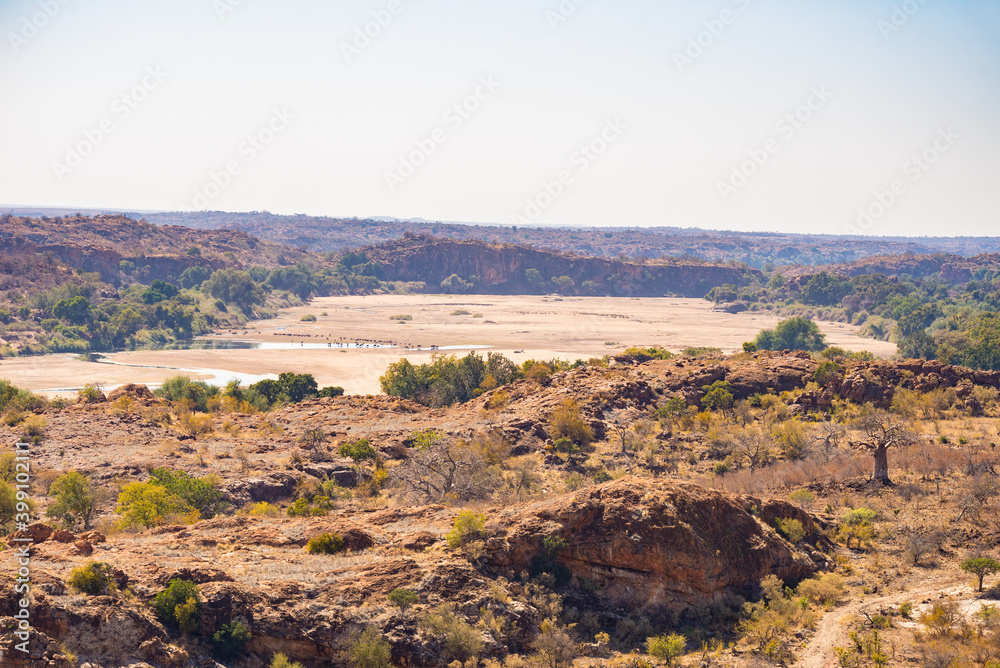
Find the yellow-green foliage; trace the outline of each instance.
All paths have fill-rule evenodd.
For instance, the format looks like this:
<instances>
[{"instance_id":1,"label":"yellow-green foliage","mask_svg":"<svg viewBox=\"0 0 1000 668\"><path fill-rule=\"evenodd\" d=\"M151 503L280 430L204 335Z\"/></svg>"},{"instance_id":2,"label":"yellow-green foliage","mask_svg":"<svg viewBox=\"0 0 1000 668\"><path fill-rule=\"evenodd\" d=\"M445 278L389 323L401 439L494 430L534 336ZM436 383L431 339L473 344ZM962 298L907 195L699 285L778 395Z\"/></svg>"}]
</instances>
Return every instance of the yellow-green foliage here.
<instances>
[{"instance_id":1,"label":"yellow-green foliage","mask_svg":"<svg viewBox=\"0 0 1000 668\"><path fill-rule=\"evenodd\" d=\"M92 561L81 567L73 569L67 582L69 586L82 593L93 595L99 595L113 593L116 588L111 575L112 569L109 564Z\"/></svg>"},{"instance_id":2,"label":"yellow-green foliage","mask_svg":"<svg viewBox=\"0 0 1000 668\"><path fill-rule=\"evenodd\" d=\"M196 584L190 581L179 579L172 579L165 590L157 594L150 604L157 615L165 624L177 627L185 633L189 633L197 628L200 616L201 601L199 588Z\"/></svg>"},{"instance_id":3,"label":"yellow-green foliage","mask_svg":"<svg viewBox=\"0 0 1000 668\"><path fill-rule=\"evenodd\" d=\"M799 584L796 593L800 596L805 597L816 603L832 604L837 602L844 593L845 585L843 578L835 573L824 573L804 580Z\"/></svg>"},{"instance_id":4,"label":"yellow-green foliage","mask_svg":"<svg viewBox=\"0 0 1000 668\"><path fill-rule=\"evenodd\" d=\"M206 413L202 413L182 412L178 417L177 426L182 432L191 435L198 435L211 433L213 430L213 419L211 415Z\"/></svg>"},{"instance_id":5,"label":"yellow-green foliage","mask_svg":"<svg viewBox=\"0 0 1000 668\"><path fill-rule=\"evenodd\" d=\"M325 533L310 540L305 548L309 554L336 554L344 549L344 542L342 537L336 533Z\"/></svg>"},{"instance_id":6,"label":"yellow-green foliage","mask_svg":"<svg viewBox=\"0 0 1000 668\"><path fill-rule=\"evenodd\" d=\"M454 521L453 527L445 536L449 546L453 548L457 548L461 546L465 538L471 536L476 536L482 533L485 526L485 516L482 514L478 514L470 510L462 510Z\"/></svg>"},{"instance_id":7,"label":"yellow-green foliage","mask_svg":"<svg viewBox=\"0 0 1000 668\"><path fill-rule=\"evenodd\" d=\"M420 625L432 633L440 639L446 659L465 661L480 654L483 649L482 635L474 627L457 616L452 605L445 603L430 611L421 619Z\"/></svg>"},{"instance_id":8,"label":"yellow-green foliage","mask_svg":"<svg viewBox=\"0 0 1000 668\"><path fill-rule=\"evenodd\" d=\"M378 630L374 626L369 626L353 640L348 650L350 660L349 665L353 668L389 668L391 664L391 649L389 644Z\"/></svg>"},{"instance_id":9,"label":"yellow-green foliage","mask_svg":"<svg viewBox=\"0 0 1000 668\"><path fill-rule=\"evenodd\" d=\"M119 495L117 511L122 514L122 527L140 526L148 528L162 524L172 515L190 513L192 508L179 497L169 492L165 487L149 482L135 482L124 485Z\"/></svg>"},{"instance_id":10,"label":"yellow-green foliage","mask_svg":"<svg viewBox=\"0 0 1000 668\"><path fill-rule=\"evenodd\" d=\"M268 502L259 502L250 505L244 508L242 514L252 516L279 517L281 513L281 508Z\"/></svg>"},{"instance_id":11,"label":"yellow-green foliage","mask_svg":"<svg viewBox=\"0 0 1000 668\"><path fill-rule=\"evenodd\" d=\"M292 662L284 653L276 653L273 657L269 668L304 668L303 664L296 662Z\"/></svg>"},{"instance_id":12,"label":"yellow-green foliage","mask_svg":"<svg viewBox=\"0 0 1000 668\"><path fill-rule=\"evenodd\" d=\"M647 653L655 658L666 662L671 666L677 657L681 655L686 647L686 640L682 635L675 633L671 634L651 637L647 638L646 643Z\"/></svg>"},{"instance_id":13,"label":"yellow-green foliage","mask_svg":"<svg viewBox=\"0 0 1000 668\"><path fill-rule=\"evenodd\" d=\"M802 541L805 537L805 530L800 520L792 518L787 519L779 518L775 518L775 528L778 533L792 544L796 544Z\"/></svg>"},{"instance_id":14,"label":"yellow-green foliage","mask_svg":"<svg viewBox=\"0 0 1000 668\"><path fill-rule=\"evenodd\" d=\"M21 432L25 439L30 439L34 437L41 437L44 433L47 426L47 423L44 417L39 415L30 415L24 419L20 426Z\"/></svg>"},{"instance_id":15,"label":"yellow-green foliage","mask_svg":"<svg viewBox=\"0 0 1000 668\"><path fill-rule=\"evenodd\" d=\"M877 513L868 507L849 510L840 520L840 528L836 537L844 542L849 549L853 540L860 550L871 547L875 534L873 523L877 517Z\"/></svg>"},{"instance_id":16,"label":"yellow-green foliage","mask_svg":"<svg viewBox=\"0 0 1000 668\"><path fill-rule=\"evenodd\" d=\"M593 439L593 433L589 425L582 417L580 409L575 401L568 399L553 411L549 421L549 435L554 439L565 437L578 444L583 445L589 444Z\"/></svg>"}]
</instances>

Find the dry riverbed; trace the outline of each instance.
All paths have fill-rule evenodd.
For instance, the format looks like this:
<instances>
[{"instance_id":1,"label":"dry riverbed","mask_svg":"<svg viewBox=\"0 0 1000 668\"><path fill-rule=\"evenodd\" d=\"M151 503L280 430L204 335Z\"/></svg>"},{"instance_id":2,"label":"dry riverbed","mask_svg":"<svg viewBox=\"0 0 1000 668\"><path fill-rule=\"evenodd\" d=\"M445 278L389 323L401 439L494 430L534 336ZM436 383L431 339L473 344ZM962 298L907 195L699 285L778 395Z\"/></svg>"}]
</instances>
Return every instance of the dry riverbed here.
<instances>
[{"instance_id":1,"label":"dry riverbed","mask_svg":"<svg viewBox=\"0 0 1000 668\"><path fill-rule=\"evenodd\" d=\"M675 351L690 346L714 346L729 352L740 350L743 342L753 339L761 329L775 327L778 317L754 313L730 314L713 310L711 303L698 299L563 298L526 296L384 295L320 298L306 306L285 310L275 319L249 323L247 328L208 337L218 341L253 341L266 348L118 352L105 356L116 364L85 362L70 354L0 360L0 375L17 385L52 396L72 394L72 389L94 381L108 388L130 381L154 385L178 373L220 384L237 375L246 382L285 371L314 374L320 385L340 385L353 395L379 393L378 378L389 364L405 356L415 363L427 362L435 352L463 354L471 350L496 350L516 360L561 358L571 360L598 357L632 346L664 346ZM856 337L857 328L843 323L819 322L829 344L856 351L864 349L884 358L895 353L895 344ZM300 321L305 314L316 315L316 322Z\"/></svg>"}]
</instances>

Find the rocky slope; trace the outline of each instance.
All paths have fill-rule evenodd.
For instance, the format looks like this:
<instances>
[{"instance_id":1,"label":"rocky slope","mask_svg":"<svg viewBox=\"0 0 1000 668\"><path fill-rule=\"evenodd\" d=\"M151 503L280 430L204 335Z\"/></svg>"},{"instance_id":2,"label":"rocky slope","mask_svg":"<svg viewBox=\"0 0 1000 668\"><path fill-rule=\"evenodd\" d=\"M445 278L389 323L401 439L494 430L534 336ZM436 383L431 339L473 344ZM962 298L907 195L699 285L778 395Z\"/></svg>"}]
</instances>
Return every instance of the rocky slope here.
<instances>
[{"instance_id":1,"label":"rocky slope","mask_svg":"<svg viewBox=\"0 0 1000 668\"><path fill-rule=\"evenodd\" d=\"M59 645L75 648L81 660L103 665L210 666L208 638L224 624L239 619L253 631L251 666L279 651L310 666L338 660L351 634L366 625L377 625L392 642L394 661L403 666L431 666L440 664L441 647L414 623L420 611L443 602L452 602L461 613L473 617L482 607L517 625L523 633L502 639L483 632L488 653L500 656L528 645L542 612L525 596L524 584L496 576L528 570L541 550L541 537L560 534L569 545L556 556L575 578L589 578L601 592L594 608L613 619L624 608L685 612L736 595L750 595L754 584L770 572L794 582L822 567L825 558L803 542L811 556L780 538L768 524L776 517L801 517L813 543L824 542L809 516L789 504L713 492L693 485L627 479L525 506L491 510L485 557L476 559L447 548L442 538L458 510L437 506L334 513L311 519L224 517L188 526L165 526L134 535L106 537L94 531L80 537L37 524L13 536L34 539L32 561L35 594L32 611L34 657L24 662L13 649L14 637L0 632L0 647L7 651L7 666L67 666ZM179 637L165 629L144 604L175 577L199 583L203 602L199 628L182 648ZM65 583L69 570L91 559L113 564L117 586L135 593L128 598L73 594ZM308 539L332 530L343 535L348 552L334 556L307 555L302 549ZM8 624L18 608L11 575L0 575L0 621ZM401 613L387 602L387 593L404 586L421 597L415 612ZM507 591L506 598L496 595L497 586Z\"/></svg>"},{"instance_id":2,"label":"rocky slope","mask_svg":"<svg viewBox=\"0 0 1000 668\"><path fill-rule=\"evenodd\" d=\"M711 382L727 380L739 399L767 391L788 392L789 411L805 415L829 407L835 398L886 405L898 387L921 389L952 388L973 414L973 386L1000 387L1000 376L929 362L846 362L843 374L804 392L818 365L809 355L764 352L718 359L682 358L638 364L629 357L617 357L609 367L585 366L537 381L523 380L452 408L431 409L399 398L358 396L308 400L266 416L232 413L216 416L214 433L188 434L180 421L163 419L169 407L139 385L116 390L116 402L101 401L42 411L46 433L31 453L40 515L50 501L41 487L63 471L80 470L109 492L125 482L148 479L148 470L162 466L201 476L214 474L235 511L254 501L287 503L326 477L354 486L352 462L337 456L337 443L368 437L392 471L406 457L414 431L436 429L457 440L485 430L499 430L509 441L513 455L536 460L544 491L537 498L478 507L488 518L483 535L468 537L461 549L449 548L444 538L461 508L441 505L389 506L385 498L351 500L325 516L308 518L223 516L186 526L172 525L132 534L110 531L113 507L106 503L97 519L98 532L74 534L37 524L22 535L37 541L32 558L34 658L13 654L10 616L17 610L12 568L0 569L0 647L12 666L63 666L61 644L94 665L208 666L211 635L228 620L242 620L254 632L247 666L260 666L278 650L313 667L338 660L350 635L367 625L377 626L391 642L394 660L403 665L439 665L441 643L419 626L420 614L441 602L453 603L465 619L475 620L481 607L520 630L500 639L481 628L488 654L529 649L539 621L549 615L544 598L522 574L537 572L543 556L566 577L565 603L610 629L636 614L674 621L752 594L761 576L771 573L792 582L826 566L825 521L783 501L736 495L669 480L651 466L648 477L630 477L557 495L568 472L584 472L584 458L610 462L639 456L612 451L589 455L548 452L552 411L571 398L596 434L614 436L616 421L647 413L675 395L694 405ZM205 606L199 630L187 641L164 628L145 604L175 576L199 582ZM67 588L68 571L91 560L112 564L124 596L81 596ZM663 450L690 452L690 472L710 472L714 461L691 448L697 434L676 435L665 429L655 436ZM333 556L307 555L302 548L308 540L327 531L342 534L349 552ZM418 592L420 604L404 615L387 603L387 593L398 586ZM795 547L772 529L777 518L800 520L807 537ZM14 564L14 547L0 551L0 563ZM0 439L12 443L19 435L3 424ZM319 433L325 442L317 444L304 437Z\"/></svg>"}]
</instances>

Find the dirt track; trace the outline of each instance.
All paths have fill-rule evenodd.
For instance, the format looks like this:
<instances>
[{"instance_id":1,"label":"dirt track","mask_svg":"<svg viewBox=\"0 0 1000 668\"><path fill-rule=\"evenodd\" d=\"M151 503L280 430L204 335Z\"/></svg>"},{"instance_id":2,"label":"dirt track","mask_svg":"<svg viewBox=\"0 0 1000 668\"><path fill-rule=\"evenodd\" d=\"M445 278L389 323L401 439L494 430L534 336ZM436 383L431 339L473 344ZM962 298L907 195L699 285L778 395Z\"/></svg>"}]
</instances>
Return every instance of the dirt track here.
<instances>
[{"instance_id":1,"label":"dirt track","mask_svg":"<svg viewBox=\"0 0 1000 668\"><path fill-rule=\"evenodd\" d=\"M809 640L805 648L797 652L797 659L794 665L798 668L837 668L838 658L834 648L848 646L849 642L846 624L863 610L872 614L881 608L898 605L906 601L915 602L913 618L919 615L922 607L917 599L933 596L963 594L974 595L967 582L968 578L963 579L942 575L928 578L912 589L851 602L835 609L823 617L815 633Z\"/></svg>"}]
</instances>

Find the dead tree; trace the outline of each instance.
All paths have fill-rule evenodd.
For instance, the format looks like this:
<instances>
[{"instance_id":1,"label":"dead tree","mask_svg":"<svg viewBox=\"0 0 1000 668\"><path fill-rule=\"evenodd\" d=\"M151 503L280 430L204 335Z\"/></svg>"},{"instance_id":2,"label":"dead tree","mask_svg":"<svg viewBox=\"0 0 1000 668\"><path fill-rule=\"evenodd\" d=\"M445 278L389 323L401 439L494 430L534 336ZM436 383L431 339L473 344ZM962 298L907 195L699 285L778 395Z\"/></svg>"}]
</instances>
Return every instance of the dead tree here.
<instances>
[{"instance_id":1,"label":"dead tree","mask_svg":"<svg viewBox=\"0 0 1000 668\"><path fill-rule=\"evenodd\" d=\"M755 471L758 467L766 463L770 456L771 441L768 435L759 429L753 428L748 428L742 430L735 435L734 440L733 452L737 457L746 459L751 472Z\"/></svg>"},{"instance_id":2,"label":"dead tree","mask_svg":"<svg viewBox=\"0 0 1000 668\"><path fill-rule=\"evenodd\" d=\"M885 485L892 485L888 470L887 452L890 447L908 445L914 442L915 438L905 422L898 417L884 410L879 409L867 412L858 419L855 425L861 435L860 439L849 441L852 448L865 452L874 458L872 480Z\"/></svg>"}]
</instances>

